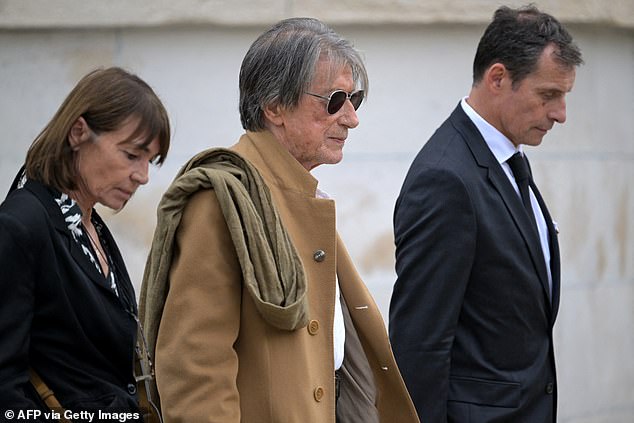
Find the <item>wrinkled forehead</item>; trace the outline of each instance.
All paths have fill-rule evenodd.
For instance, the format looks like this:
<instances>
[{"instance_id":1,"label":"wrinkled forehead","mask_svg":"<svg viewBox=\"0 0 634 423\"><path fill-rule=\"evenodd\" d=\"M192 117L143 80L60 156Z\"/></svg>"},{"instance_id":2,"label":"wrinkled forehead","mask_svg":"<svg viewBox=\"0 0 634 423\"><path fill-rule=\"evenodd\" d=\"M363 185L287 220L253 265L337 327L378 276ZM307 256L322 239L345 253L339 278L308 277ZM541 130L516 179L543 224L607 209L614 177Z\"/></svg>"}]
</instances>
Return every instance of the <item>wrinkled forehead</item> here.
<instances>
[{"instance_id":1,"label":"wrinkled forehead","mask_svg":"<svg viewBox=\"0 0 634 423\"><path fill-rule=\"evenodd\" d=\"M316 85L330 82L338 78L341 74L348 73L351 75L355 86L359 84L359 81L355 80L351 64L343 58L334 58L322 55L316 64L313 74L311 85Z\"/></svg>"}]
</instances>

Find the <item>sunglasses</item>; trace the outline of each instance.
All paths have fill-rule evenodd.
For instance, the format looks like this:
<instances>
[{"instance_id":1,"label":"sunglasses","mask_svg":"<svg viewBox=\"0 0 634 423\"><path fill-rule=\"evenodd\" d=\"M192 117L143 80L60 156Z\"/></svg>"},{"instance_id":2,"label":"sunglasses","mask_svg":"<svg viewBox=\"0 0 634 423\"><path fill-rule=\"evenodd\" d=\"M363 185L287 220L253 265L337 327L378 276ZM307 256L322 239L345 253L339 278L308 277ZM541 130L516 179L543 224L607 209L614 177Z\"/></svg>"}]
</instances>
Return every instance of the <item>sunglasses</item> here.
<instances>
[{"instance_id":1,"label":"sunglasses","mask_svg":"<svg viewBox=\"0 0 634 423\"><path fill-rule=\"evenodd\" d=\"M355 91L351 93L348 93L342 90L338 90L331 93L328 97L308 92L304 93L328 101L327 106L327 112L332 115L338 112L342 108L346 101L346 100L350 100L355 110L359 108L364 98L364 91L362 90Z\"/></svg>"}]
</instances>

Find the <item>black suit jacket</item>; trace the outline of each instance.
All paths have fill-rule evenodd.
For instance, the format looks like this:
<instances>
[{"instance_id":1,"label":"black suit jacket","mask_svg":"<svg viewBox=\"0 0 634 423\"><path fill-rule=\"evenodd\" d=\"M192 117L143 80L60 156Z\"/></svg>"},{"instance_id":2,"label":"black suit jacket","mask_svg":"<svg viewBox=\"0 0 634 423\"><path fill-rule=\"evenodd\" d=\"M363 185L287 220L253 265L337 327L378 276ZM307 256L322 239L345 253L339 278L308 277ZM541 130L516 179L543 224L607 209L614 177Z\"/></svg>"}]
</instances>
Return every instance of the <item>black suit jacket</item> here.
<instances>
[{"instance_id":1,"label":"black suit jacket","mask_svg":"<svg viewBox=\"0 0 634 423\"><path fill-rule=\"evenodd\" d=\"M0 409L34 409L43 406L29 383L28 367L32 366L55 393L62 406L73 411L98 408L104 410L138 410L132 367L136 337L136 303L133 289L122 258L111 234L103 224L107 247L113 259L118 283L119 298L112 290L106 280L73 240L51 191L39 182L29 181L24 188L11 192L0 208ZM97 221L103 223L94 210Z\"/></svg>"},{"instance_id":2,"label":"black suit jacket","mask_svg":"<svg viewBox=\"0 0 634 423\"><path fill-rule=\"evenodd\" d=\"M546 268L536 232L530 227L529 219L515 190L474 124L459 105L424 146L412 164L396 204L394 219L397 279L390 305L389 333L397 361L422 422L529 422L542 423L556 421L556 386L552 331L559 303L559 255L556 233L542 197L536 192L549 229L551 255L552 297L549 288Z\"/></svg>"}]
</instances>

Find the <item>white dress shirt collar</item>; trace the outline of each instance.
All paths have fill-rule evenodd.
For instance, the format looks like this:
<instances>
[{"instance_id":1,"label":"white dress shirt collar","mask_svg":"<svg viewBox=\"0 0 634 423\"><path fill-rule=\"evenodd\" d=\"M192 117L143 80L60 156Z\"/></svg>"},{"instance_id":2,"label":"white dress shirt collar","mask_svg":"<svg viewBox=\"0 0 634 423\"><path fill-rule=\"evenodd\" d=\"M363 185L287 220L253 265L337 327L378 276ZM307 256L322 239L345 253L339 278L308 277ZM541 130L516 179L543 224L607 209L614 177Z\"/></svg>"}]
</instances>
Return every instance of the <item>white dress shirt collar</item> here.
<instances>
[{"instance_id":1,"label":"white dress shirt collar","mask_svg":"<svg viewBox=\"0 0 634 423\"><path fill-rule=\"evenodd\" d=\"M500 164L505 162L514 154L519 151L522 152L522 146L517 147L504 135L497 129L480 116L466 101L468 97L464 97L461 101L461 107L477 128L483 137L486 143Z\"/></svg>"}]
</instances>

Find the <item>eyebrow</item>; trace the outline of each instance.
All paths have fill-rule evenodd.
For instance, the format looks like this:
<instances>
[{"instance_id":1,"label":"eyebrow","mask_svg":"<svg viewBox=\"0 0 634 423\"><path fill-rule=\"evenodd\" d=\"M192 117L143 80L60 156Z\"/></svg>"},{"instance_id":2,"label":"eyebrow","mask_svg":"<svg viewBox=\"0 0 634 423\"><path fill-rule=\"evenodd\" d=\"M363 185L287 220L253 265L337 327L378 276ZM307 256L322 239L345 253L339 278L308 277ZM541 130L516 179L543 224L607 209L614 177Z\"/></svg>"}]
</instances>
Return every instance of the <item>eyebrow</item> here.
<instances>
[{"instance_id":1,"label":"eyebrow","mask_svg":"<svg viewBox=\"0 0 634 423\"><path fill-rule=\"evenodd\" d=\"M150 146L151 142L150 140L149 142L143 138L138 138L135 140L125 140L120 142L119 145L125 145L130 146L138 150L149 152L149 144Z\"/></svg>"},{"instance_id":2,"label":"eyebrow","mask_svg":"<svg viewBox=\"0 0 634 423\"><path fill-rule=\"evenodd\" d=\"M149 144L145 144L147 145L140 146L134 145L136 149L142 150L146 152L150 152L150 149L148 147Z\"/></svg>"},{"instance_id":3,"label":"eyebrow","mask_svg":"<svg viewBox=\"0 0 634 423\"><path fill-rule=\"evenodd\" d=\"M566 91L558 88L544 88L537 91L542 94L551 94L549 95L556 94L565 94L570 91Z\"/></svg>"}]
</instances>

